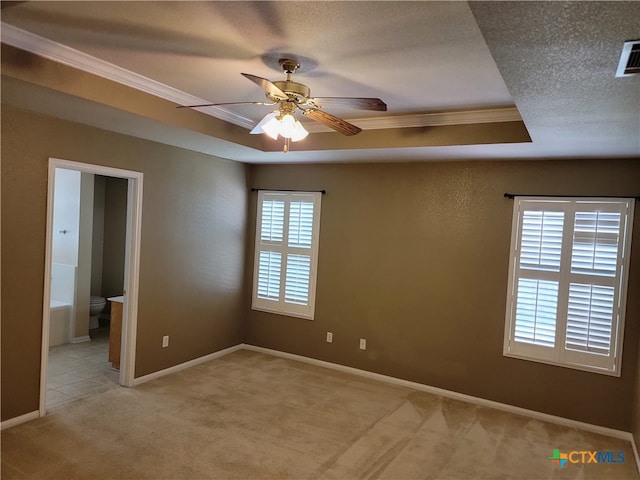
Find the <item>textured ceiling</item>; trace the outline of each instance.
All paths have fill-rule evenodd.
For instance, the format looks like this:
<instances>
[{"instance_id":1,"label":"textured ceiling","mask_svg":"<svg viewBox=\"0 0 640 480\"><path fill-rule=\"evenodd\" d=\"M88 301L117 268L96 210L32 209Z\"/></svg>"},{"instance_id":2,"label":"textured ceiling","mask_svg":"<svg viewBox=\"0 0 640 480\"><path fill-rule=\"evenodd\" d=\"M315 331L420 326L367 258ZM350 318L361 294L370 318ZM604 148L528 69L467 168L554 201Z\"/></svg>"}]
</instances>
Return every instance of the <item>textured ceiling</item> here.
<instances>
[{"instance_id":1,"label":"textured ceiling","mask_svg":"<svg viewBox=\"0 0 640 480\"><path fill-rule=\"evenodd\" d=\"M485 158L640 157L640 77L614 78L623 41L640 38L640 2L286 2L2 2L2 42L51 59L41 62L6 46L3 51L3 102L104 128L247 162L348 161L382 161ZM313 134L284 155L280 143L247 134L250 127L269 111L269 107L255 105L203 109L199 112L176 110L174 104L200 99L209 102L264 101L261 89L239 75L242 71L277 81L284 78L277 68L278 57L295 56L303 64L294 79L310 86L314 96L367 96L382 98L388 105L387 113L325 107L327 111L360 125L365 131L355 137L346 137L306 120ZM105 84L97 67L139 74L143 81L127 85L138 93ZM65 54L83 52L86 69L66 60ZM75 68L51 66L51 62L62 62L92 73L74 76ZM148 99L151 84L162 103Z\"/></svg>"}]
</instances>

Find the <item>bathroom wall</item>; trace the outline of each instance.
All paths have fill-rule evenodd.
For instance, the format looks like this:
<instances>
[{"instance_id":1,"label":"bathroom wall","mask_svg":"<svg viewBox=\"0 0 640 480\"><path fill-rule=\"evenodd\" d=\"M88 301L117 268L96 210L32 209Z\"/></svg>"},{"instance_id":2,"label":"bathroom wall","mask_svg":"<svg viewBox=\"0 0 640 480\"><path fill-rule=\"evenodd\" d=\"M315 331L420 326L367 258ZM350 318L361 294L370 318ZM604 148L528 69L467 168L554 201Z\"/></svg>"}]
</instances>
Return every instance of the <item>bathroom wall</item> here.
<instances>
[{"instance_id":1,"label":"bathroom wall","mask_svg":"<svg viewBox=\"0 0 640 480\"><path fill-rule=\"evenodd\" d=\"M91 295L96 296L109 297L122 295L124 288L125 249L126 237L126 213L128 193L128 183L125 179L95 175L94 184L93 213L92 257L91 280ZM102 314L107 316L110 312L110 303L108 301Z\"/></svg>"},{"instance_id":2,"label":"bathroom wall","mask_svg":"<svg viewBox=\"0 0 640 480\"><path fill-rule=\"evenodd\" d=\"M94 175L94 190L93 213L92 253L91 264L91 296L102 296L103 249L104 237L104 213L105 191L105 181L106 177L99 175Z\"/></svg>"},{"instance_id":3,"label":"bathroom wall","mask_svg":"<svg viewBox=\"0 0 640 480\"><path fill-rule=\"evenodd\" d=\"M91 278L91 259L93 220L93 175L59 167L55 172L54 207L52 247L52 275L51 300L72 305L69 330L72 334L67 341L77 342L89 340L89 301Z\"/></svg>"},{"instance_id":4,"label":"bathroom wall","mask_svg":"<svg viewBox=\"0 0 640 480\"><path fill-rule=\"evenodd\" d=\"M56 169L54 176L55 184L53 207L51 289L50 296L51 305L56 307L49 312L53 322L50 329L50 344L56 344L68 343L77 335L75 326L76 318L76 302L78 275L78 260L80 236L80 218L82 179L80 172L66 169Z\"/></svg>"},{"instance_id":5,"label":"bathroom wall","mask_svg":"<svg viewBox=\"0 0 640 480\"><path fill-rule=\"evenodd\" d=\"M54 199L53 226L52 259L54 263L77 266L78 259L79 226L81 177L80 172L64 169L56 169L55 176L55 183L56 187Z\"/></svg>"},{"instance_id":6,"label":"bathroom wall","mask_svg":"<svg viewBox=\"0 0 640 480\"><path fill-rule=\"evenodd\" d=\"M79 221L78 261L75 302L75 316L74 337L72 341L76 342L89 340L89 302L91 283L91 273L93 221L94 174L82 173L81 178Z\"/></svg>"},{"instance_id":7,"label":"bathroom wall","mask_svg":"<svg viewBox=\"0 0 640 480\"><path fill-rule=\"evenodd\" d=\"M105 182L104 211L102 278L102 296L107 297L122 295L124 283L125 249L126 235L126 216L128 185L128 180L120 178L106 177Z\"/></svg>"}]
</instances>

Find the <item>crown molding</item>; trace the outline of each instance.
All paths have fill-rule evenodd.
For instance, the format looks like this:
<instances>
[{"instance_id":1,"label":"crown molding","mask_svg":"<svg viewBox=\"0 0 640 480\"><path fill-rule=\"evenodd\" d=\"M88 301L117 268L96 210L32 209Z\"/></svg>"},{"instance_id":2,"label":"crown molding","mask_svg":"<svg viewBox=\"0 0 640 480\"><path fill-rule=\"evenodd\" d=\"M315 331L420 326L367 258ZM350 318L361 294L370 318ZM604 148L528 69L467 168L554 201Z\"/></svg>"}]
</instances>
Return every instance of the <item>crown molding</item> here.
<instances>
[{"instance_id":1,"label":"crown molding","mask_svg":"<svg viewBox=\"0 0 640 480\"><path fill-rule=\"evenodd\" d=\"M201 104L210 102L172 87L64 45L6 23L0 22L1 42L25 50L43 57L130 87L180 105ZM480 109L400 115L392 115L358 118L349 121L365 130L390 129L501 122L523 121L516 107L498 108ZM255 121L222 107L195 108L200 112L251 130L255 126ZM332 130L316 122L304 122L304 126L310 133L319 132L331 132Z\"/></svg>"},{"instance_id":2,"label":"crown molding","mask_svg":"<svg viewBox=\"0 0 640 480\"><path fill-rule=\"evenodd\" d=\"M0 21L0 36L2 43L33 53L48 59L130 87L180 105L202 104L210 101L186 93L167 85L64 45L6 23ZM204 113L226 121L251 129L255 122L250 119L220 107L210 107L206 110L196 109Z\"/></svg>"},{"instance_id":3,"label":"crown molding","mask_svg":"<svg viewBox=\"0 0 640 480\"><path fill-rule=\"evenodd\" d=\"M348 120L364 130L389 129L421 127L489 123L523 121L516 107L501 107L499 108L490 108L444 112L422 113L402 115L396 115L362 118ZM306 122L304 126L310 133L328 131L332 130L319 124Z\"/></svg>"}]
</instances>

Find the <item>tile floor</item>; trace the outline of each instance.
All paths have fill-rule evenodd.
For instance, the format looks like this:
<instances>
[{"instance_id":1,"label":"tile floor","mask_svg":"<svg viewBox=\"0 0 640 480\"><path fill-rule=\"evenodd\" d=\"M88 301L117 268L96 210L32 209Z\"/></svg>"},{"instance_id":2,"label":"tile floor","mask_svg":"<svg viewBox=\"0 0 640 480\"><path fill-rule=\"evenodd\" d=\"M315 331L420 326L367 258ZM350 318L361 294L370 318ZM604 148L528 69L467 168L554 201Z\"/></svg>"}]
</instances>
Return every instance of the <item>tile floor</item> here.
<instances>
[{"instance_id":1,"label":"tile floor","mask_svg":"<svg viewBox=\"0 0 640 480\"><path fill-rule=\"evenodd\" d=\"M92 340L88 342L55 346L49 349L47 392L46 408L53 408L90 395L101 393L119 386L119 371L112 368L108 360L108 328L99 328L89 332Z\"/></svg>"}]
</instances>

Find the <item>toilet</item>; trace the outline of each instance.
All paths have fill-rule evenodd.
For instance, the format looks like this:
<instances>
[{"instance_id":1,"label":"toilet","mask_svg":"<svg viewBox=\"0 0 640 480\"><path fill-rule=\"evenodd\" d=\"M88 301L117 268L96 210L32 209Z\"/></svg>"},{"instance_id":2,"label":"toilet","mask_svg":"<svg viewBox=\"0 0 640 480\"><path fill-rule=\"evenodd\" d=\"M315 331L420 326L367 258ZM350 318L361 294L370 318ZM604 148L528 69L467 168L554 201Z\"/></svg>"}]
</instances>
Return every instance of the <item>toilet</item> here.
<instances>
[{"instance_id":1,"label":"toilet","mask_svg":"<svg viewBox=\"0 0 640 480\"><path fill-rule=\"evenodd\" d=\"M99 323L98 316L104 309L106 305L106 300L104 297L96 296L91 296L89 305L90 311L90 318L89 329L94 329L99 327Z\"/></svg>"}]
</instances>

